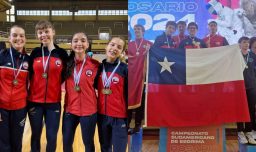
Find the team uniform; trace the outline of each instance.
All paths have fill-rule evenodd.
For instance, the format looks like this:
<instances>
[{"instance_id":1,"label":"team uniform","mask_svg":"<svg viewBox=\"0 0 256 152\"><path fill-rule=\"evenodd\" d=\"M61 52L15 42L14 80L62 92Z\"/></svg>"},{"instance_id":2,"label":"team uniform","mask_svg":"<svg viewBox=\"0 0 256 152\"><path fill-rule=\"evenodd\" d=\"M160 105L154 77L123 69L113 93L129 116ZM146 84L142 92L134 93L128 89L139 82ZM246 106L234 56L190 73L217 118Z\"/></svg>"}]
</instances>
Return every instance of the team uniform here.
<instances>
[{"instance_id":1,"label":"team uniform","mask_svg":"<svg viewBox=\"0 0 256 152\"><path fill-rule=\"evenodd\" d=\"M112 151L112 144L113 146L113 152L125 152L128 139L127 130L127 109L128 105L127 101L128 87L128 69L126 64L122 62L118 59L113 63L108 63L105 58L99 68L98 73L95 82L96 82L96 86L98 90L98 124L99 138L101 146L101 152L108 152ZM109 88L105 88L103 84L105 79L102 80L102 76L104 79L104 73L106 74L111 83ZM113 72L112 78L110 77Z\"/></svg>"},{"instance_id":2,"label":"team uniform","mask_svg":"<svg viewBox=\"0 0 256 152\"><path fill-rule=\"evenodd\" d=\"M64 75L66 66L67 54L65 50L60 48L55 44L55 48L50 53L47 47L39 47L34 49L31 54L30 71L31 76L28 100L28 112L32 131L31 144L31 152L40 151L40 141L42 130L43 116L45 119L46 129L47 143L46 152L55 151L56 147L57 134L59 126L60 115L61 111L61 103L60 105L61 97L61 85L64 79Z\"/></svg>"},{"instance_id":3,"label":"team uniform","mask_svg":"<svg viewBox=\"0 0 256 152\"><path fill-rule=\"evenodd\" d=\"M28 84L28 80L29 72L28 72L30 57L24 52L21 53L13 48L9 49L5 49L0 52L0 112L0 151L3 152L21 152L22 148L22 140L26 117L27 112L26 107L27 90Z\"/></svg>"},{"instance_id":4,"label":"team uniform","mask_svg":"<svg viewBox=\"0 0 256 152\"><path fill-rule=\"evenodd\" d=\"M216 34L214 35L211 34L207 35L204 39L203 37L203 41L208 45L208 48L215 47L224 46L229 45L229 44L225 37L224 37L220 35Z\"/></svg>"},{"instance_id":5,"label":"team uniform","mask_svg":"<svg viewBox=\"0 0 256 152\"><path fill-rule=\"evenodd\" d=\"M76 60L75 62L76 66L75 66L77 71L82 70L80 78L79 85L76 85L74 81L74 77L72 74L65 82L66 93L65 96L65 101L63 119L63 130L62 128L63 136L63 146L64 152L69 151L67 152L73 151L72 148L75 133L77 125L80 123L81 127L83 141L85 146L86 152L94 152L95 150L94 143L94 139L93 141L94 136L97 119L97 100L95 91L94 86L94 80L96 76L99 64L99 62L87 56L84 62Z\"/></svg>"},{"instance_id":6,"label":"team uniform","mask_svg":"<svg viewBox=\"0 0 256 152\"><path fill-rule=\"evenodd\" d=\"M187 36L189 37L187 38L180 42L182 43L179 44L179 48L193 49L200 48L207 48L207 47L204 41L196 37L191 37Z\"/></svg>"},{"instance_id":7,"label":"team uniform","mask_svg":"<svg viewBox=\"0 0 256 152\"><path fill-rule=\"evenodd\" d=\"M169 36L165 34L167 33L163 32L163 34L158 36L157 37L154 42L154 47L169 48L175 48L177 47L176 43L172 37L173 36Z\"/></svg>"},{"instance_id":8,"label":"team uniform","mask_svg":"<svg viewBox=\"0 0 256 152\"><path fill-rule=\"evenodd\" d=\"M178 34L180 35L173 36L173 39L176 43L176 47L179 47L180 42L185 39L189 37L188 36L183 34Z\"/></svg>"},{"instance_id":9,"label":"team uniform","mask_svg":"<svg viewBox=\"0 0 256 152\"><path fill-rule=\"evenodd\" d=\"M128 57L129 62L128 79L129 79L128 92L128 103L129 109L135 109L133 110L129 110L128 112L129 116L129 120L128 125L131 120L132 116L132 114L135 110L135 124L141 125L142 119L143 121L144 111L144 100L145 93L143 88L144 84L146 69L145 65L146 61L146 55L147 57L149 47L153 45L153 43L147 40L143 39L135 39L137 40L128 43L128 53L129 59Z\"/></svg>"},{"instance_id":10,"label":"team uniform","mask_svg":"<svg viewBox=\"0 0 256 152\"><path fill-rule=\"evenodd\" d=\"M256 72L255 70L256 60L255 56L250 50L247 55L243 55L244 58L247 65L243 72L247 98L249 110L251 121L249 122L242 123L237 123L237 128L238 132L244 131L245 132L250 132L256 127L252 125L255 124L255 114L256 96Z\"/></svg>"}]
</instances>

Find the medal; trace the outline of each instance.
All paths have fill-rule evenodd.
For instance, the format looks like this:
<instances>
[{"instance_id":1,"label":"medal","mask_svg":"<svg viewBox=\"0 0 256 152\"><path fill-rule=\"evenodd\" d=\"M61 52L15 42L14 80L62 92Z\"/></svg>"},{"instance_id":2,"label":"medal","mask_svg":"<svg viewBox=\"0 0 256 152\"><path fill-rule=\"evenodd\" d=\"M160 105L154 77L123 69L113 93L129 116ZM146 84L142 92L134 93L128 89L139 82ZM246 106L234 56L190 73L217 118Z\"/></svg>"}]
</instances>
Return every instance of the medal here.
<instances>
[{"instance_id":1,"label":"medal","mask_svg":"<svg viewBox=\"0 0 256 152\"><path fill-rule=\"evenodd\" d=\"M136 54L138 57L139 53L140 55L139 50L144 40L142 39L141 39L138 47L135 39Z\"/></svg>"},{"instance_id":2,"label":"medal","mask_svg":"<svg viewBox=\"0 0 256 152\"><path fill-rule=\"evenodd\" d=\"M51 54L51 50L46 60L46 64L44 58L44 54L43 45L42 48L42 53L43 63L42 61L43 65L43 71L44 71L42 75L42 76L45 80L48 76L47 71L46 73L46 69L49 64L48 65Z\"/></svg>"},{"instance_id":3,"label":"medal","mask_svg":"<svg viewBox=\"0 0 256 152\"><path fill-rule=\"evenodd\" d=\"M120 65L120 61L119 59L118 63L114 69L111 73L109 77L107 75L105 70L104 63L103 66L102 81L104 89L102 89L102 94L107 95L111 94L112 92L112 90L110 88L112 77L113 77L115 72L119 66Z\"/></svg>"},{"instance_id":4,"label":"medal","mask_svg":"<svg viewBox=\"0 0 256 152\"><path fill-rule=\"evenodd\" d=\"M42 77L46 79L48 77L47 73L43 73L42 76Z\"/></svg>"},{"instance_id":5,"label":"medal","mask_svg":"<svg viewBox=\"0 0 256 152\"><path fill-rule=\"evenodd\" d=\"M13 80L13 84L15 87L18 83L18 80L16 79Z\"/></svg>"},{"instance_id":6,"label":"medal","mask_svg":"<svg viewBox=\"0 0 256 152\"><path fill-rule=\"evenodd\" d=\"M80 92L81 90L81 88L80 87L76 85L74 88L76 92Z\"/></svg>"},{"instance_id":7,"label":"medal","mask_svg":"<svg viewBox=\"0 0 256 152\"><path fill-rule=\"evenodd\" d=\"M76 66L77 63L76 62L75 65L73 75L74 82L75 86L74 88L76 92L80 92L81 91L81 87L79 85L80 79L82 72L86 59L86 57L84 57L82 65L77 73ZM74 57L75 63L76 61L76 60Z\"/></svg>"},{"instance_id":8,"label":"medal","mask_svg":"<svg viewBox=\"0 0 256 152\"><path fill-rule=\"evenodd\" d=\"M106 95L108 95L112 93L112 90L110 89L102 89L102 93Z\"/></svg>"},{"instance_id":9,"label":"medal","mask_svg":"<svg viewBox=\"0 0 256 152\"><path fill-rule=\"evenodd\" d=\"M18 71L16 72L14 64L14 61L12 52L12 48L11 47L9 51L11 56L13 69L14 79L12 82L12 83L15 87L18 83L18 82L17 78L21 70L22 65L25 57L24 54L21 62L22 63L20 63ZM18 66L16 62L17 68Z\"/></svg>"}]
</instances>

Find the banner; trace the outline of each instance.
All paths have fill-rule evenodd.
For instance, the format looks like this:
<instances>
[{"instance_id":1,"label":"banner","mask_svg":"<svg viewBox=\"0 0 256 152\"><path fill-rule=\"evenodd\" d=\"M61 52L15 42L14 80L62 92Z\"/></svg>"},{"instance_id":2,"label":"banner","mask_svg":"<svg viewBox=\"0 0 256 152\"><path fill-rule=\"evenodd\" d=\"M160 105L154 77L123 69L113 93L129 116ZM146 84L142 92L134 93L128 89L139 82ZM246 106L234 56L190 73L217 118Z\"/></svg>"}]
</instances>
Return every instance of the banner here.
<instances>
[{"instance_id":1,"label":"banner","mask_svg":"<svg viewBox=\"0 0 256 152\"><path fill-rule=\"evenodd\" d=\"M138 0L129 0L128 5L128 29L131 33L134 39L134 33L133 28L135 24L140 24L144 26L146 31L145 32L144 38L152 41L165 30L165 26L168 21L186 21L188 25L188 23L192 22L196 22L199 27L197 35L200 39L201 38L205 37L208 33L207 25L209 21L214 20L218 23L218 33L223 36L228 40L229 44L235 44L241 36L246 36L250 37L255 36L256 30L256 2L252 0L250 1L232 0L169 0L171 1L163 0L146 0L142 1Z\"/></svg>"},{"instance_id":2,"label":"banner","mask_svg":"<svg viewBox=\"0 0 256 152\"><path fill-rule=\"evenodd\" d=\"M243 71L245 67L245 64L238 45L232 45L223 47L200 49L175 49L151 48L149 52L147 100L146 101L146 126L170 126L174 127L191 126L213 125L234 122L244 122L249 121L249 117L248 108L243 77Z\"/></svg>"}]
</instances>

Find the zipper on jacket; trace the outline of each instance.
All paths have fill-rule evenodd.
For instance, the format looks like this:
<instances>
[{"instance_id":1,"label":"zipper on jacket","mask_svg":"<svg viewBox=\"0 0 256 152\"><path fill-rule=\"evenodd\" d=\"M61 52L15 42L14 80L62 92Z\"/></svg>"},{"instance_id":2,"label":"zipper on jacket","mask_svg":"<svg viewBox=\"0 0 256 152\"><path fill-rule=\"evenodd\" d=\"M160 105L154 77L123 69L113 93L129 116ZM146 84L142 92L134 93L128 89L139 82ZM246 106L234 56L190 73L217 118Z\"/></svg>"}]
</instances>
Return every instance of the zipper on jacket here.
<instances>
[{"instance_id":1,"label":"zipper on jacket","mask_svg":"<svg viewBox=\"0 0 256 152\"><path fill-rule=\"evenodd\" d=\"M48 88L48 80L49 74L48 76L50 65L50 56L49 58L47 70L46 84L45 93L44 99L44 103L46 103L47 94Z\"/></svg>"}]
</instances>

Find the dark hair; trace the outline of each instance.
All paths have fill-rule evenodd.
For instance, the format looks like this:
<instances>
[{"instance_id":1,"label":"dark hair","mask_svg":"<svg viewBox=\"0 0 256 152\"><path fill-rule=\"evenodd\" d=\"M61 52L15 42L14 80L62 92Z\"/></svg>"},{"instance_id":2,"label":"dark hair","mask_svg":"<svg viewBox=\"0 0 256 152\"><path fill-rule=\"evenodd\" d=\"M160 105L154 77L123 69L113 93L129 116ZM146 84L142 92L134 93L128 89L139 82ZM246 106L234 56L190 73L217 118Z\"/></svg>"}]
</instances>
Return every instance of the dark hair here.
<instances>
[{"instance_id":1,"label":"dark hair","mask_svg":"<svg viewBox=\"0 0 256 152\"><path fill-rule=\"evenodd\" d=\"M215 21L210 21L208 24L208 25L213 24L217 25L217 22Z\"/></svg>"},{"instance_id":2,"label":"dark hair","mask_svg":"<svg viewBox=\"0 0 256 152\"><path fill-rule=\"evenodd\" d=\"M184 21L180 21L176 24L179 25L185 25L186 27L186 22Z\"/></svg>"},{"instance_id":3,"label":"dark hair","mask_svg":"<svg viewBox=\"0 0 256 152\"><path fill-rule=\"evenodd\" d=\"M251 40L247 37L244 36L242 37L238 40L238 43L241 43L243 41L247 41Z\"/></svg>"},{"instance_id":4,"label":"dark hair","mask_svg":"<svg viewBox=\"0 0 256 152\"><path fill-rule=\"evenodd\" d=\"M251 37L250 39L249 46L250 50L251 48L254 42L255 44L256 40L256 37Z\"/></svg>"},{"instance_id":5,"label":"dark hair","mask_svg":"<svg viewBox=\"0 0 256 152\"><path fill-rule=\"evenodd\" d=\"M175 21L168 21L166 24L166 28L170 25L174 26L176 30L177 25Z\"/></svg>"},{"instance_id":6,"label":"dark hair","mask_svg":"<svg viewBox=\"0 0 256 152\"><path fill-rule=\"evenodd\" d=\"M11 26L11 27L9 31L9 35L10 34L12 29L15 28L20 28L24 30L24 34L25 32L25 30L22 26L18 25L15 25Z\"/></svg>"},{"instance_id":7,"label":"dark hair","mask_svg":"<svg viewBox=\"0 0 256 152\"><path fill-rule=\"evenodd\" d=\"M194 22L190 22L187 27L188 30L190 27L191 26L195 26L196 28L197 29L198 29L198 25Z\"/></svg>"},{"instance_id":8,"label":"dark hair","mask_svg":"<svg viewBox=\"0 0 256 152\"><path fill-rule=\"evenodd\" d=\"M66 79L72 75L73 70L75 66L75 62L74 60L75 56L75 52L73 51L72 50L68 58L67 62L67 66L64 78ZM80 33L84 35L85 36L87 40L89 45L86 51L85 49L85 52L87 52L89 48L90 44L87 36L84 32L77 32L73 34L72 37L71 41L72 41L75 35Z\"/></svg>"},{"instance_id":9,"label":"dark hair","mask_svg":"<svg viewBox=\"0 0 256 152\"><path fill-rule=\"evenodd\" d=\"M55 30L55 29L52 23L46 20L41 20L36 24L35 29L35 31L44 29L51 28L54 30Z\"/></svg>"},{"instance_id":10,"label":"dark hair","mask_svg":"<svg viewBox=\"0 0 256 152\"><path fill-rule=\"evenodd\" d=\"M134 24L134 29L136 27L140 27L144 33L145 31L145 27L140 24L136 24L135 26Z\"/></svg>"}]
</instances>

